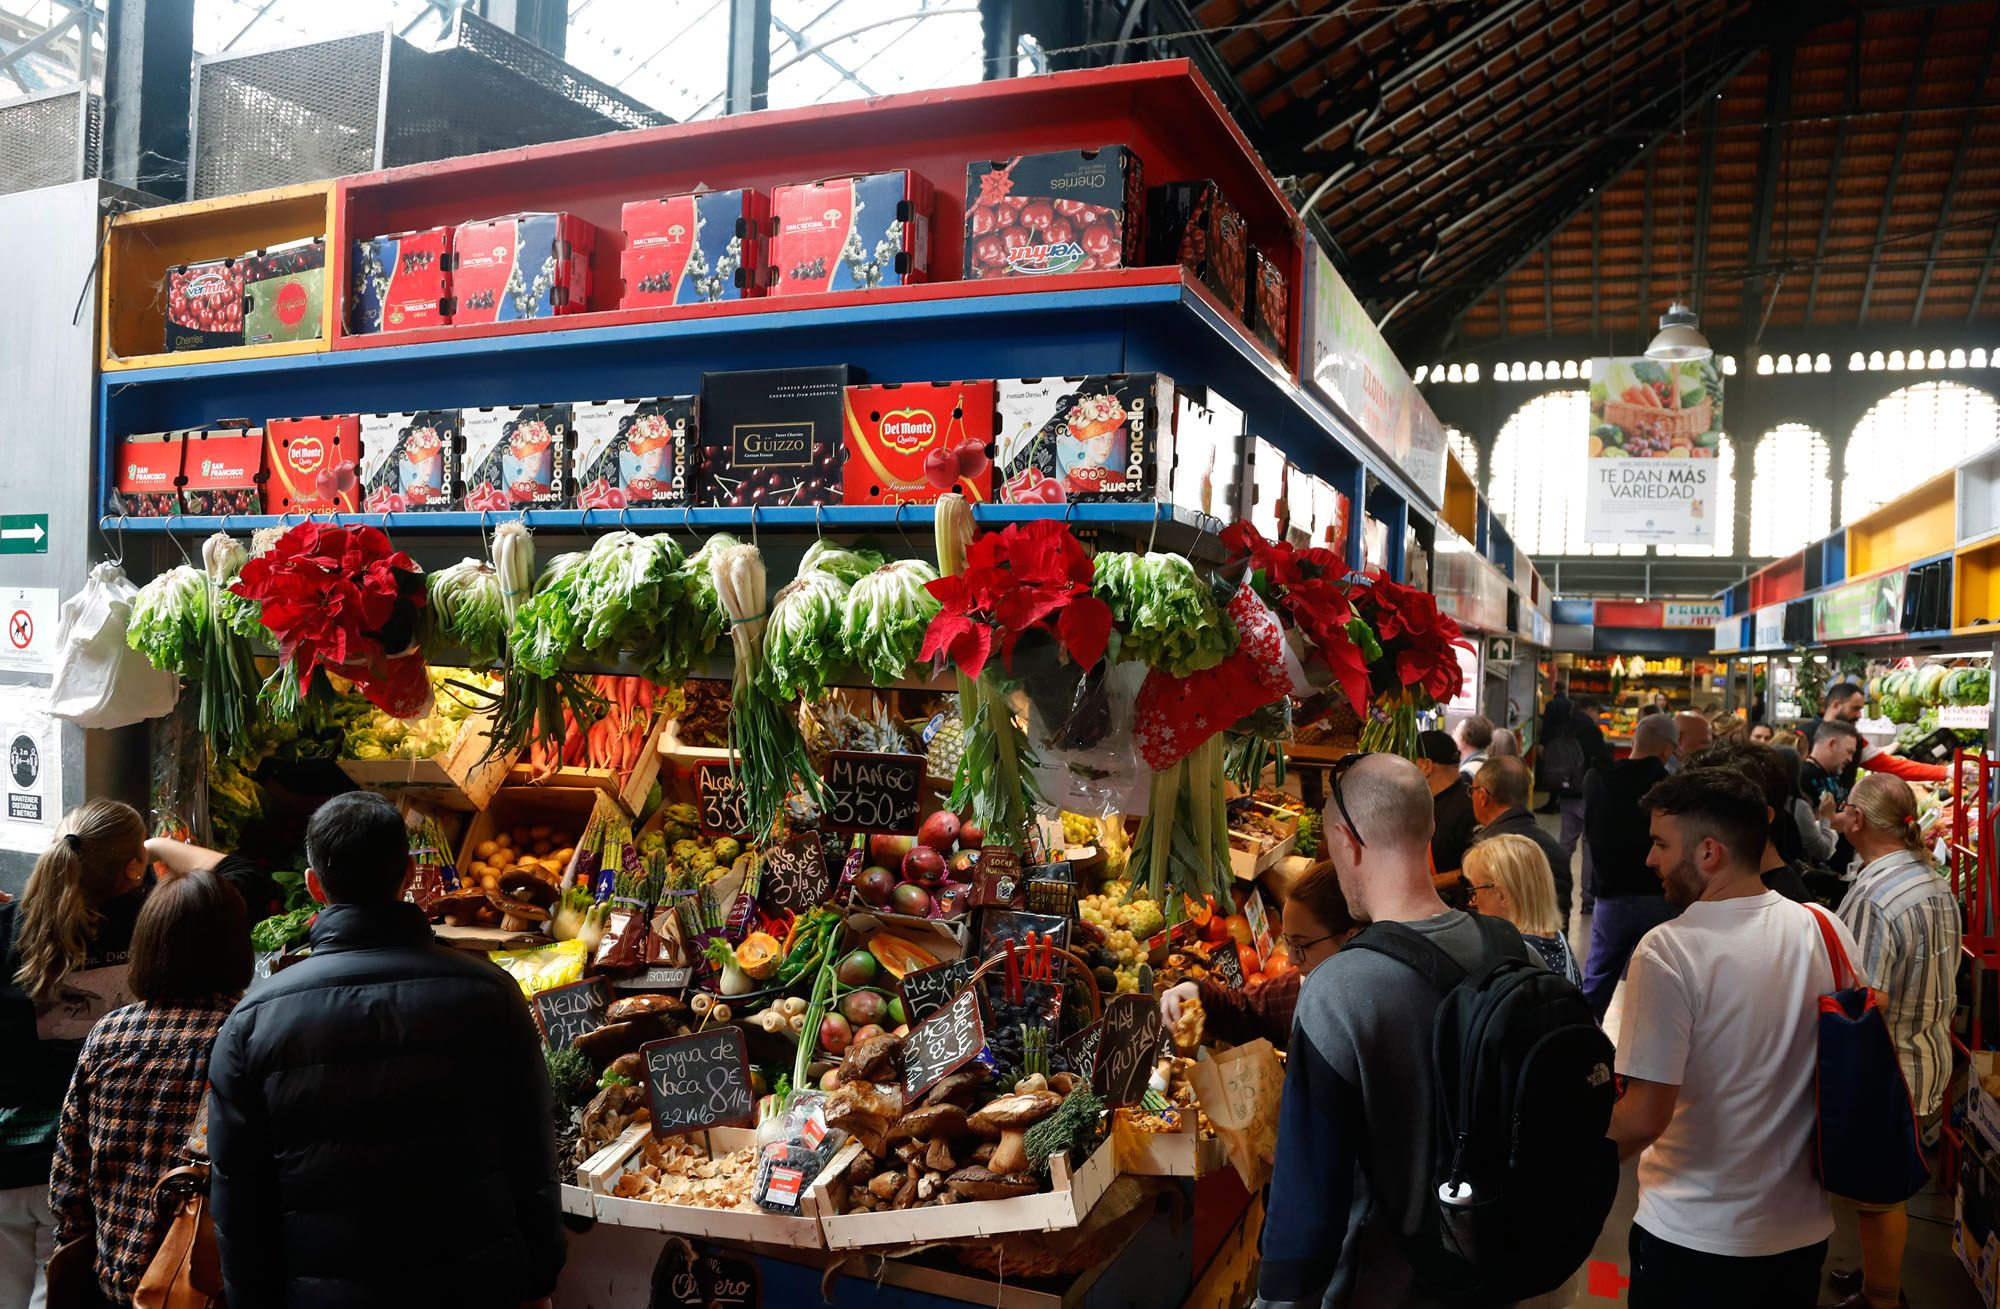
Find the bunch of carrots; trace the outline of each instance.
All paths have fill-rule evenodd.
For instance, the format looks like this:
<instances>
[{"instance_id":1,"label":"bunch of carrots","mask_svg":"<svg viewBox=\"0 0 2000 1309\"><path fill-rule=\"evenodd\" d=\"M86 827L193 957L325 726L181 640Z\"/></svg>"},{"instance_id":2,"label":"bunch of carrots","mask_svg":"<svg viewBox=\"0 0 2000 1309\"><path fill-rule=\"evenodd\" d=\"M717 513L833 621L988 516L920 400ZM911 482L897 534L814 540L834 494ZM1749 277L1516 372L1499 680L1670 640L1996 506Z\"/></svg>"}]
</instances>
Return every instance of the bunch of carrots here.
<instances>
[{"instance_id":1,"label":"bunch of carrots","mask_svg":"<svg viewBox=\"0 0 2000 1309\"><path fill-rule=\"evenodd\" d=\"M589 679L592 689L609 705L604 715L586 729L579 724L567 704L563 711L563 730L560 752L542 741L533 743L526 761L538 777L565 767L614 770L622 787L638 763L652 729L659 688L645 678L601 675Z\"/></svg>"}]
</instances>

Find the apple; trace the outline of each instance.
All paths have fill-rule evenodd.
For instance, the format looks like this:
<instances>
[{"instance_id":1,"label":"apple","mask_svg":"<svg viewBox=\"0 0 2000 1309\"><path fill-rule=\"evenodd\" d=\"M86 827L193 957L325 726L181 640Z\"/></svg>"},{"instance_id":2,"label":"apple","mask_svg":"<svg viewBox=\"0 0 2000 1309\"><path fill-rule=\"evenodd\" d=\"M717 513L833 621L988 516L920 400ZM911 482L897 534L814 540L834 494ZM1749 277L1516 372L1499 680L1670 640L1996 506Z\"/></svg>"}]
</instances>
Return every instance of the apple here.
<instances>
[{"instance_id":1,"label":"apple","mask_svg":"<svg viewBox=\"0 0 2000 1309\"><path fill-rule=\"evenodd\" d=\"M910 850L904 857L901 870L905 880L927 887L936 885L944 880L945 864L942 852L928 845L919 845Z\"/></svg>"},{"instance_id":2,"label":"apple","mask_svg":"<svg viewBox=\"0 0 2000 1309\"><path fill-rule=\"evenodd\" d=\"M892 868L899 866L904 857L917 843L915 836L903 835L878 835L869 837L869 857L872 863Z\"/></svg>"},{"instance_id":3,"label":"apple","mask_svg":"<svg viewBox=\"0 0 2000 1309\"><path fill-rule=\"evenodd\" d=\"M957 842L961 826L958 817L947 810L940 810L927 816L921 823L917 839L920 845L930 848L942 854L949 854Z\"/></svg>"},{"instance_id":4,"label":"apple","mask_svg":"<svg viewBox=\"0 0 2000 1309\"><path fill-rule=\"evenodd\" d=\"M840 1084L840 1069L836 1067L827 1070L820 1079L820 1090L830 1093L837 1090Z\"/></svg>"},{"instance_id":5,"label":"apple","mask_svg":"<svg viewBox=\"0 0 2000 1309\"><path fill-rule=\"evenodd\" d=\"M830 1054L843 1054L852 1040L852 1029L846 1018L836 1013L829 1013L822 1020L819 1031L819 1046Z\"/></svg>"},{"instance_id":6,"label":"apple","mask_svg":"<svg viewBox=\"0 0 2000 1309\"><path fill-rule=\"evenodd\" d=\"M888 903L898 879L891 870L878 864L865 868L857 875L854 885L856 891L866 903L879 907Z\"/></svg>"},{"instance_id":7,"label":"apple","mask_svg":"<svg viewBox=\"0 0 2000 1309\"><path fill-rule=\"evenodd\" d=\"M894 887L891 906L894 912L912 917L927 917L931 906L930 895L924 887L910 882L903 882Z\"/></svg>"},{"instance_id":8,"label":"apple","mask_svg":"<svg viewBox=\"0 0 2000 1309\"><path fill-rule=\"evenodd\" d=\"M961 823L958 836L958 840L961 847L975 849L983 846L983 826L973 821L968 820Z\"/></svg>"}]
</instances>

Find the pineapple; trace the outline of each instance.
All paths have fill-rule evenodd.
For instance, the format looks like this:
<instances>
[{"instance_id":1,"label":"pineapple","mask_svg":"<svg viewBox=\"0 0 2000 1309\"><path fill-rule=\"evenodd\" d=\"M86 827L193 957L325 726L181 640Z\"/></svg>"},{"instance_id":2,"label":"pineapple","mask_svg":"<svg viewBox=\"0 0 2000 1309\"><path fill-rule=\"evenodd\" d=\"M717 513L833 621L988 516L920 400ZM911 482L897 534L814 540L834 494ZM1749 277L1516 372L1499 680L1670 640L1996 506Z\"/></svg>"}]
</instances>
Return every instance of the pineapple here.
<instances>
[{"instance_id":1,"label":"pineapple","mask_svg":"<svg viewBox=\"0 0 2000 1309\"><path fill-rule=\"evenodd\" d=\"M935 778L955 779L965 747L963 722L954 697L923 729L927 759L926 773Z\"/></svg>"}]
</instances>

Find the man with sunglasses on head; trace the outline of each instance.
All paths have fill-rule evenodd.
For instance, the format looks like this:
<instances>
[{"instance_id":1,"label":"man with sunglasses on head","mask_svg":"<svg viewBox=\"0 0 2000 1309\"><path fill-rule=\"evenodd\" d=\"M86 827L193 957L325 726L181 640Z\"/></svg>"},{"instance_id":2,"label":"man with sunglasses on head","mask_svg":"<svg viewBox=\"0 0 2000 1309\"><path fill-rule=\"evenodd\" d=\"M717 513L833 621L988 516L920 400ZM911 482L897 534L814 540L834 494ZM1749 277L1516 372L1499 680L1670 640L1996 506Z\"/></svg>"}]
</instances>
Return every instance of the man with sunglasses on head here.
<instances>
[{"instance_id":1,"label":"man with sunglasses on head","mask_svg":"<svg viewBox=\"0 0 2000 1309\"><path fill-rule=\"evenodd\" d=\"M1440 1147L1433 1107L1432 1033L1441 993L1423 974L1383 953L1346 947L1317 967L1301 986L1287 1068L1269 1210L1283 1218L1264 1227L1259 1308L1370 1309L1375 1305L1427 1309L1446 1303L1424 1295L1403 1243L1418 1232L1432 1196L1433 1161ZM1415 764L1396 756L1372 753L1335 766L1324 832L1342 894L1357 922L1400 924L1428 939L1468 971L1490 961L1481 919L1445 906L1431 881L1428 850L1433 824L1431 787ZM1539 969L1541 957L1505 925L1510 949ZM1479 1309L1465 1301L1450 1301L1458 1309Z\"/></svg>"}]
</instances>

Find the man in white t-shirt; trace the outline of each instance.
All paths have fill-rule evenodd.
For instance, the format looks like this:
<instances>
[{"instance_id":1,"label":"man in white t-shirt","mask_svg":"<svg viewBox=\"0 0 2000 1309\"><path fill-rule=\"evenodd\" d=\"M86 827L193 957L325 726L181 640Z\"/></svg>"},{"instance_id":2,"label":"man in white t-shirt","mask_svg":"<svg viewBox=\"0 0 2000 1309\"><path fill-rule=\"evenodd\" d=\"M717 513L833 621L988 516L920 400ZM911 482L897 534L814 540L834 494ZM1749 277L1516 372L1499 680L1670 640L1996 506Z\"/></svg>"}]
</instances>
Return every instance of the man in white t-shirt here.
<instances>
[{"instance_id":1,"label":"man in white t-shirt","mask_svg":"<svg viewBox=\"0 0 2000 1309\"><path fill-rule=\"evenodd\" d=\"M1813 911L1764 888L1758 871L1769 822L1764 797L1732 769L1694 769L1658 782L1646 795L1652 845L1648 858L1681 916L1652 929L1639 944L1628 968L1617 1070L1629 1083L1613 1115L1611 1134L1623 1159L1640 1153L1638 1209L1630 1236L1632 1309L1811 1309L1834 1222L1813 1166L1818 998L1835 984ZM1861 957L1844 925L1831 920L1851 959Z\"/></svg>"}]
</instances>

